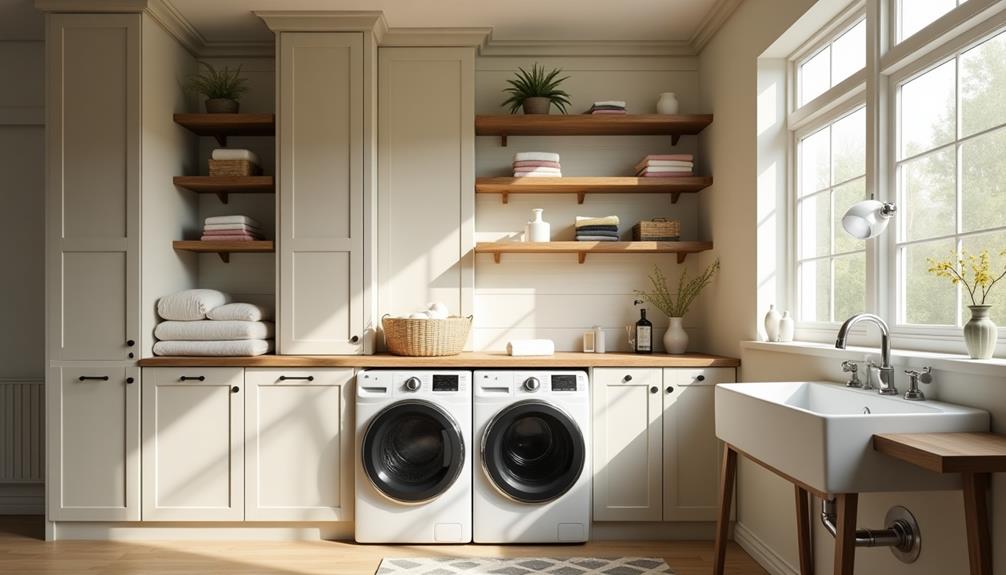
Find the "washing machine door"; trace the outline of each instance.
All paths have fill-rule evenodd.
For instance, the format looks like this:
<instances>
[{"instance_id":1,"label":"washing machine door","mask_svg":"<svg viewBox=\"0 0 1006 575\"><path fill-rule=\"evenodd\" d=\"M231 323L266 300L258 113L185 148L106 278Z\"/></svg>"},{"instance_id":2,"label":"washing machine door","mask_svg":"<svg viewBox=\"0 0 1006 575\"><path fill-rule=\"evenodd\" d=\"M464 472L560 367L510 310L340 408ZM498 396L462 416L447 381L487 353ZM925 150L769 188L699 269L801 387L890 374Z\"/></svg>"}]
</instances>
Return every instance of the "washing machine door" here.
<instances>
[{"instance_id":1,"label":"washing machine door","mask_svg":"<svg viewBox=\"0 0 1006 575\"><path fill-rule=\"evenodd\" d=\"M550 404L535 399L515 403L499 412L488 424L482 437L481 450L483 469L496 488L507 497L524 503L542 503L556 499L571 489L583 472L586 454L584 437L578 425L562 410Z\"/></svg>"},{"instance_id":2,"label":"washing machine door","mask_svg":"<svg viewBox=\"0 0 1006 575\"><path fill-rule=\"evenodd\" d=\"M457 421L443 409L429 402L418 400L396 402L377 414L368 427L363 438L361 459L363 468L374 487L387 497L403 503L420 503L433 499L445 492L457 479L463 467L465 458L464 439Z\"/></svg>"}]
</instances>

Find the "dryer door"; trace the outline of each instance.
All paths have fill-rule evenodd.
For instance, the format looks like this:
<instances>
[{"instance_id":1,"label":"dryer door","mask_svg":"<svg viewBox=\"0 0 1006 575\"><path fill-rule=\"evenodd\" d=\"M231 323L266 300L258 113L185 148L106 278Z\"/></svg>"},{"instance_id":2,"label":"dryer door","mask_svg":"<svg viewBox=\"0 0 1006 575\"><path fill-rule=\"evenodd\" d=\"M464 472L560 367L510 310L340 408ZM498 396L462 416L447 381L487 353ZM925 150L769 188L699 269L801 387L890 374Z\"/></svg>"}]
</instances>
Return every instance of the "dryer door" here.
<instances>
[{"instance_id":1,"label":"dryer door","mask_svg":"<svg viewBox=\"0 0 1006 575\"><path fill-rule=\"evenodd\" d=\"M498 490L511 499L527 503L540 503L554 500L569 491L583 472L585 460L585 441L579 426L566 414L555 406L536 400L526 400L514 404L502 410L489 422L482 438L481 452L484 471Z\"/></svg>"},{"instance_id":2,"label":"dryer door","mask_svg":"<svg viewBox=\"0 0 1006 575\"><path fill-rule=\"evenodd\" d=\"M406 503L419 503L430 500L444 493L457 479L464 465L465 447L460 427L454 418L435 404L419 400L396 402L377 414L368 427L362 441L362 464L367 476L376 489L391 499Z\"/></svg>"}]
</instances>

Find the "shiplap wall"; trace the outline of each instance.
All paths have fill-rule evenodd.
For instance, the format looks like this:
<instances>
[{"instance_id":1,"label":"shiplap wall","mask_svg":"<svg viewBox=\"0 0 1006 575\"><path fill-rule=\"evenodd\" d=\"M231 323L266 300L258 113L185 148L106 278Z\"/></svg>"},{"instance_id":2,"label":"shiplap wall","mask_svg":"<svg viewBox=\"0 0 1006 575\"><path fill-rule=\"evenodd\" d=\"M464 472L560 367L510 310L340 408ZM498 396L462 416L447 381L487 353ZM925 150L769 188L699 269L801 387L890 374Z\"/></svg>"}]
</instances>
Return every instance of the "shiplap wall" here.
<instances>
[{"instance_id":1,"label":"shiplap wall","mask_svg":"<svg viewBox=\"0 0 1006 575\"><path fill-rule=\"evenodd\" d=\"M624 326L638 320L638 311L632 306L634 289L648 287L647 275L656 264L669 276L676 277L682 268L671 255L589 255L584 265L579 265L575 255L504 255L499 265L488 255L479 255L476 260L473 349L500 350L514 338L551 338L559 350L581 350L583 332L598 324L605 328L607 350L628 349ZM689 57L555 57L543 58L481 57L476 62L476 114L501 114L506 81L520 65L527 69L536 61L547 68L560 67L570 78L561 86L572 95L571 113L582 113L594 100L626 100L629 113L655 113L658 94L670 90L677 94L683 113L699 112L697 59ZM682 239L708 239L698 237L696 197L686 194L673 206L665 194L623 196L591 194L578 206L575 195L512 195L505 206L497 195L479 195L476 199L476 241L493 241L521 234L533 208L544 208L544 219L551 224L552 240L573 240L575 216L619 215L623 239L631 239L631 226L643 218L666 217L681 220ZM684 137L672 149L670 136L510 137L508 147L502 147L498 137L480 136L476 143L476 176L509 176L513 153L521 151L547 151L560 153L563 176L632 175L632 168L644 155L656 153L691 153L697 149L697 137ZM648 310L658 344L668 320L655 310ZM685 321L690 333L697 335L703 328Z\"/></svg>"}]
</instances>

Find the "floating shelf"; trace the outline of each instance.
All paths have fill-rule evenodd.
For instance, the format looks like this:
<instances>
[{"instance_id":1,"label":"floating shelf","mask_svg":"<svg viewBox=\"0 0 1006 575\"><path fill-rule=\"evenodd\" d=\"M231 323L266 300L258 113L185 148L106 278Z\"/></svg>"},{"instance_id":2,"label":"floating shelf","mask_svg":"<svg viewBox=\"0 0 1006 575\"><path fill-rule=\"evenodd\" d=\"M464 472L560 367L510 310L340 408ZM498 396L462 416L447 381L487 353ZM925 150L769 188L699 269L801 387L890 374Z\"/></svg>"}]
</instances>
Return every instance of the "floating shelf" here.
<instances>
[{"instance_id":1,"label":"floating shelf","mask_svg":"<svg viewBox=\"0 0 1006 575\"><path fill-rule=\"evenodd\" d=\"M500 136L502 145L507 146L507 137L513 135L542 135L565 136L592 135L670 135L675 146L682 135L697 135L713 122L713 114L689 115L600 115L578 114L575 115L508 115L476 116L475 123L476 135L487 135Z\"/></svg>"},{"instance_id":2,"label":"floating shelf","mask_svg":"<svg viewBox=\"0 0 1006 575\"><path fill-rule=\"evenodd\" d=\"M586 193L670 193L672 203L676 203L682 193L695 193L713 184L712 177L563 177L559 178L509 177L494 177L476 178L475 193L497 193L502 195L502 203L507 204L509 194L532 194L553 193L576 194L578 203L583 204Z\"/></svg>"},{"instance_id":3,"label":"floating shelf","mask_svg":"<svg viewBox=\"0 0 1006 575\"><path fill-rule=\"evenodd\" d=\"M172 242L175 250L202 253L217 253L223 262L229 263L231 253L271 253L275 251L274 242L270 240L252 241L196 241L181 240Z\"/></svg>"},{"instance_id":4,"label":"floating shelf","mask_svg":"<svg viewBox=\"0 0 1006 575\"><path fill-rule=\"evenodd\" d=\"M275 136L275 115L262 113L215 114L185 113L177 113L173 116L175 122L197 135L214 137L221 146L226 146L227 136Z\"/></svg>"},{"instance_id":5,"label":"floating shelf","mask_svg":"<svg viewBox=\"0 0 1006 575\"><path fill-rule=\"evenodd\" d=\"M511 242L481 242L476 245L475 252L492 254L495 262L499 264L503 253L524 254L545 254L574 253L578 255L578 263L584 263L587 254L629 254L676 253L678 263L682 263L688 254L711 250L713 246L712 242L690 241L668 242L641 241L627 242L594 242L562 241L538 243L509 241Z\"/></svg>"},{"instance_id":6,"label":"floating shelf","mask_svg":"<svg viewBox=\"0 0 1006 575\"><path fill-rule=\"evenodd\" d=\"M197 193L212 193L217 195L222 203L227 204L229 193L249 193L258 194L275 193L274 176L177 176L173 178L174 185L184 188Z\"/></svg>"}]
</instances>

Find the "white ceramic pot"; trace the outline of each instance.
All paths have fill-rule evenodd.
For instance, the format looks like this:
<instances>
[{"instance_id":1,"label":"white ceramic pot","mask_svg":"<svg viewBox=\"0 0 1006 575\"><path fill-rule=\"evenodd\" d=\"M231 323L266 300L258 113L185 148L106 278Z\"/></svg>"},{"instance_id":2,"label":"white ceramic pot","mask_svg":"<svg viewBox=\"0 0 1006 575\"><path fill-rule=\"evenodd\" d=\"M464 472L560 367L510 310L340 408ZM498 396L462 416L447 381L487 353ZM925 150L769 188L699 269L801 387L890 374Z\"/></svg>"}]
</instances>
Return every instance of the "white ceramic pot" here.
<instances>
[{"instance_id":1,"label":"white ceramic pot","mask_svg":"<svg viewBox=\"0 0 1006 575\"><path fill-rule=\"evenodd\" d=\"M779 341L780 324L781 314L775 309L774 305L770 305L770 309L767 313L764 319L764 324L767 340L770 342L775 342Z\"/></svg>"},{"instance_id":2,"label":"white ceramic pot","mask_svg":"<svg viewBox=\"0 0 1006 575\"><path fill-rule=\"evenodd\" d=\"M795 324L794 320L790 315L788 311L785 311L780 319L779 326L779 336L777 341L784 342L791 342L794 340L795 332Z\"/></svg>"},{"instance_id":3,"label":"white ceramic pot","mask_svg":"<svg viewBox=\"0 0 1006 575\"><path fill-rule=\"evenodd\" d=\"M972 316L963 328L965 343L971 359L989 359L993 356L997 343L998 329L996 325L989 317L990 305L974 305L968 306L971 311Z\"/></svg>"},{"instance_id":4,"label":"white ceramic pot","mask_svg":"<svg viewBox=\"0 0 1006 575\"><path fill-rule=\"evenodd\" d=\"M671 115L678 114L679 110L679 103L675 93L673 92L666 92L661 94L657 102L657 110L659 114Z\"/></svg>"},{"instance_id":5,"label":"white ceramic pot","mask_svg":"<svg viewBox=\"0 0 1006 575\"><path fill-rule=\"evenodd\" d=\"M550 242L550 224L542 220L543 209L532 209L533 216L531 220L527 223L525 233L525 241L530 242Z\"/></svg>"},{"instance_id":6,"label":"white ceramic pot","mask_svg":"<svg viewBox=\"0 0 1006 575\"><path fill-rule=\"evenodd\" d=\"M687 349L689 337L682 325L682 318L678 317L671 317L669 320L669 325L663 336L663 341L666 353L671 354L684 354Z\"/></svg>"}]
</instances>

